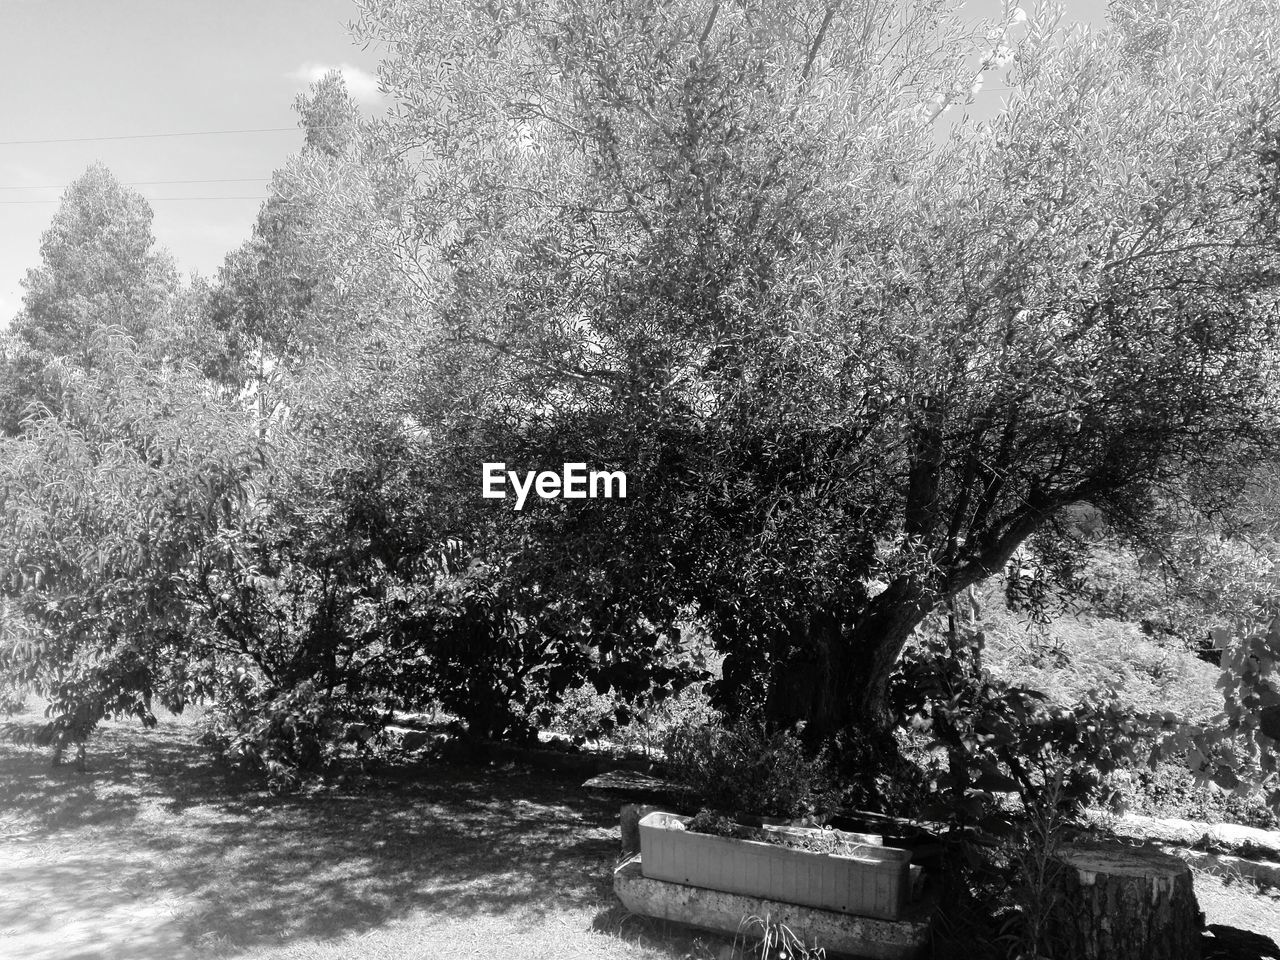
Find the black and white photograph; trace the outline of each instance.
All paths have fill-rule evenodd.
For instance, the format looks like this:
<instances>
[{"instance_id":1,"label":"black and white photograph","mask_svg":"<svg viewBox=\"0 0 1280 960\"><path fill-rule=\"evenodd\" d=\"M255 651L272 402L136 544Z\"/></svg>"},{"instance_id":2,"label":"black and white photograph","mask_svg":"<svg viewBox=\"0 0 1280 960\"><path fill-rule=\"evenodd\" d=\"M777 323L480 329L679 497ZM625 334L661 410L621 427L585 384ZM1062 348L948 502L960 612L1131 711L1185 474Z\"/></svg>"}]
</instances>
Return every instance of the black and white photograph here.
<instances>
[{"instance_id":1,"label":"black and white photograph","mask_svg":"<svg viewBox=\"0 0 1280 960\"><path fill-rule=\"evenodd\" d=\"M0 0L0 960L1280 960L1280 0L85 0Z\"/></svg>"}]
</instances>

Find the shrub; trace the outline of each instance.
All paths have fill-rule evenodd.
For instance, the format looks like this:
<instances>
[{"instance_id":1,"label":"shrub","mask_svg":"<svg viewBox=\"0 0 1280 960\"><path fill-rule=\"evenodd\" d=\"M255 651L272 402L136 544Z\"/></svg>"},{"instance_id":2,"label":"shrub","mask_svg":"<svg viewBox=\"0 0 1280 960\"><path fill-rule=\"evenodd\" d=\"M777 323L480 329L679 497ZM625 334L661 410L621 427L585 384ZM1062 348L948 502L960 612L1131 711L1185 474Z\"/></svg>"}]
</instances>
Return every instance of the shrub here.
<instances>
[{"instance_id":1,"label":"shrub","mask_svg":"<svg viewBox=\"0 0 1280 960\"><path fill-rule=\"evenodd\" d=\"M600 693L589 684L566 691L552 713L549 729L567 735L575 745L589 741L597 741L611 732L617 724L617 711L621 705L610 693Z\"/></svg>"},{"instance_id":2,"label":"shrub","mask_svg":"<svg viewBox=\"0 0 1280 960\"><path fill-rule=\"evenodd\" d=\"M623 748L642 751L647 755L663 747L672 730L683 724L704 725L713 721L715 715L711 706L706 683L700 682L684 688L674 694L646 702L635 709L628 722L620 727L614 737Z\"/></svg>"},{"instance_id":3,"label":"shrub","mask_svg":"<svg viewBox=\"0 0 1280 960\"><path fill-rule=\"evenodd\" d=\"M1091 690L1108 690L1136 712L1171 711L1189 721L1206 719L1221 709L1221 693L1214 688L1221 671L1184 648L1179 641L1148 636L1136 624L1090 616L1064 616L1048 624L1036 625L1008 611L993 609L987 619L984 664L996 677L1041 691L1053 702L1067 706L1087 696Z\"/></svg>"},{"instance_id":4,"label":"shrub","mask_svg":"<svg viewBox=\"0 0 1280 960\"><path fill-rule=\"evenodd\" d=\"M641 698L625 698L610 690L602 694L589 684L567 691L552 712L548 729L566 735L576 744L606 740L622 750L642 753L649 757L661 749L671 729L684 723L705 724L714 717L705 684L700 681L671 694L660 687Z\"/></svg>"},{"instance_id":5,"label":"shrub","mask_svg":"<svg viewBox=\"0 0 1280 960\"><path fill-rule=\"evenodd\" d=\"M1066 788L1067 770L1059 769L1046 779L1039 801L1028 811L1029 815L1009 845L1010 853L1011 890L1016 908L1016 920L1010 932L1019 946L1018 955L1026 957L1054 956L1055 952L1049 933L1049 920L1058 903L1057 881L1062 865L1054 858L1068 835L1070 820L1067 814L1070 804Z\"/></svg>"},{"instance_id":6,"label":"shrub","mask_svg":"<svg viewBox=\"0 0 1280 960\"><path fill-rule=\"evenodd\" d=\"M932 796L915 814L924 819L944 822L960 832L972 832L985 842L1010 835L1015 826L1009 814L1020 806L1024 815L1035 811L1043 802L1046 785L1061 772L1062 778L1053 792L1065 813L1073 813L1098 798L1104 776L1146 758L1167 716L1137 716L1129 706L1092 693L1069 705L1055 703L1036 689L1013 685L992 675L981 665L982 634L951 640L943 630L921 635L904 656L894 685L895 707L901 722L920 738L929 738L923 748L943 762L930 762L924 772L932 782Z\"/></svg>"},{"instance_id":7,"label":"shrub","mask_svg":"<svg viewBox=\"0 0 1280 960\"><path fill-rule=\"evenodd\" d=\"M815 942L810 944L783 922L776 920L767 915L763 918L753 915L742 918L734 943L732 957L739 956L739 942L743 944L741 955L746 956L745 942L748 937L759 937L750 952L761 960L773 960L777 958L799 960L825 960L826 951Z\"/></svg>"},{"instance_id":8,"label":"shrub","mask_svg":"<svg viewBox=\"0 0 1280 960\"><path fill-rule=\"evenodd\" d=\"M796 819L804 817L826 818L838 808L844 796L825 751L809 756L795 732L786 729L769 734L762 724L750 718L729 724L692 718L673 726L666 739L665 746L669 776L709 807L738 814Z\"/></svg>"},{"instance_id":9,"label":"shrub","mask_svg":"<svg viewBox=\"0 0 1280 960\"><path fill-rule=\"evenodd\" d=\"M1114 790L1109 800L1112 806L1127 812L1160 817L1172 817L1214 823L1226 822L1266 829L1280 828L1280 819L1261 796L1241 796L1205 783L1198 783L1184 762L1161 762L1153 769L1141 767L1117 773L1110 780L1109 786Z\"/></svg>"},{"instance_id":10,"label":"shrub","mask_svg":"<svg viewBox=\"0 0 1280 960\"><path fill-rule=\"evenodd\" d=\"M256 695L248 683L241 695L218 702L208 716L209 726L203 740L236 770L263 778L272 792L287 792L298 789L309 774L324 773L338 760L344 745L343 732L351 722L360 722L376 728L382 727L371 714L342 691L322 692L308 681L287 690L268 695Z\"/></svg>"}]
</instances>

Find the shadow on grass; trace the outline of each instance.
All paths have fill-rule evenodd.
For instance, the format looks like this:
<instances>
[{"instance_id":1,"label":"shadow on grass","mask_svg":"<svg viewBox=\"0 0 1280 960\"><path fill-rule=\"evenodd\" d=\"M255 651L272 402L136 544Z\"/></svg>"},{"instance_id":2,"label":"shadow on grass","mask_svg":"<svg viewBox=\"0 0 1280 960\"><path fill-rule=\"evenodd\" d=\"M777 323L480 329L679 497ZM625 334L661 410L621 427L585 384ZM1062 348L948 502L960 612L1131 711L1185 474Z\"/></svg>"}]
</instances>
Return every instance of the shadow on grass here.
<instances>
[{"instance_id":1,"label":"shadow on grass","mask_svg":"<svg viewBox=\"0 0 1280 960\"><path fill-rule=\"evenodd\" d=\"M616 852L616 806L586 797L574 781L516 769L425 766L366 778L361 790L281 798L228 783L195 742L191 728L171 721L150 732L111 723L91 743L89 771L50 767L47 752L0 742L0 876L0 933L33 941L56 934L70 913L106 917L167 903L145 924L146 936L129 941L129 957L171 958L175 944L191 946L213 937L225 946L243 947L364 932L419 910L457 920L487 913L532 926L552 915L595 914L598 929L625 937L626 922L614 912L610 875Z\"/></svg>"},{"instance_id":2,"label":"shadow on grass","mask_svg":"<svg viewBox=\"0 0 1280 960\"><path fill-rule=\"evenodd\" d=\"M1280 960L1280 948L1272 938L1225 924L1210 924L1202 941L1202 960Z\"/></svg>"}]
</instances>

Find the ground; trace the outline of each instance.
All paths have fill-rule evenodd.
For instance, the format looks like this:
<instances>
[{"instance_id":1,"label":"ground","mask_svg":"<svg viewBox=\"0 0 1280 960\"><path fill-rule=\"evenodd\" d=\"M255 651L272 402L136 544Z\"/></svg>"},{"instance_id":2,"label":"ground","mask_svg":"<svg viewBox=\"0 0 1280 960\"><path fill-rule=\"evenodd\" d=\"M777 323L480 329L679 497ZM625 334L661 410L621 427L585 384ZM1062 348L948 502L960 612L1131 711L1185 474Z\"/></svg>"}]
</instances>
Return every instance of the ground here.
<instances>
[{"instance_id":1,"label":"ground","mask_svg":"<svg viewBox=\"0 0 1280 960\"><path fill-rule=\"evenodd\" d=\"M1195 887L1198 903L1205 915L1207 924L1216 924L1267 937L1280 946L1280 892L1272 888L1259 889L1253 882L1237 877L1224 877L1195 871Z\"/></svg>"},{"instance_id":2,"label":"ground","mask_svg":"<svg viewBox=\"0 0 1280 960\"><path fill-rule=\"evenodd\" d=\"M179 960L214 957L260 960L339 960L490 957L622 960L709 960L726 954L728 942L626 914L613 898L608 880L617 852L617 805L586 797L575 781L516 768L419 766L352 780L343 787L283 799L228 782L197 744L191 722L166 717L154 731L111 722L91 742L87 772L49 767L49 752L0 740L0 959L9 960ZM1196 887L1209 921L1280 938L1280 900L1251 886L1200 876ZM19 728L39 722L31 715L17 718Z\"/></svg>"},{"instance_id":3,"label":"ground","mask_svg":"<svg viewBox=\"0 0 1280 960\"><path fill-rule=\"evenodd\" d=\"M657 922L627 916L613 898L608 878L617 854L617 806L587 798L574 782L516 769L430 767L399 771L397 778L365 779L347 788L284 799L230 786L195 743L191 724L169 719L152 731L108 723L92 741L86 774L68 766L50 769L48 751L0 742L0 958L7 960L179 960L213 957L283 960L357 958L635 958L639 960L716 956L725 942L683 934Z\"/></svg>"}]
</instances>

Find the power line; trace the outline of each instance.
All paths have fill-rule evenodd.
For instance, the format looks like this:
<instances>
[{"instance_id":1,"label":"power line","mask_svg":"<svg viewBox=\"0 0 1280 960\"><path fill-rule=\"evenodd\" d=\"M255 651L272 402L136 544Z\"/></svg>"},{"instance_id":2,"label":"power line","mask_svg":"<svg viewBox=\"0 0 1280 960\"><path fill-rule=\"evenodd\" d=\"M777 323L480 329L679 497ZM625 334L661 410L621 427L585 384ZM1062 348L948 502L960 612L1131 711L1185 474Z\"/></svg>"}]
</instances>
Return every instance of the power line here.
<instances>
[{"instance_id":1,"label":"power line","mask_svg":"<svg viewBox=\"0 0 1280 960\"><path fill-rule=\"evenodd\" d=\"M288 127L176 132L88 137L52 138L0 141L0 146L73 143L183 137L252 134L286 132L298 132L300 128L296 125Z\"/></svg>"},{"instance_id":2,"label":"power line","mask_svg":"<svg viewBox=\"0 0 1280 960\"><path fill-rule=\"evenodd\" d=\"M268 199L264 196L202 196L200 197L173 197L143 198L149 203L177 201L221 201L225 200L238 201L262 201ZM0 201L0 205L56 204L63 202L59 199L40 200Z\"/></svg>"},{"instance_id":3,"label":"power line","mask_svg":"<svg viewBox=\"0 0 1280 960\"><path fill-rule=\"evenodd\" d=\"M121 183L125 186L158 185L165 184L194 184L267 182L268 177L252 178L195 179L135 181ZM50 184L46 185L1 185L0 190L27 190L66 189L71 184Z\"/></svg>"}]
</instances>

